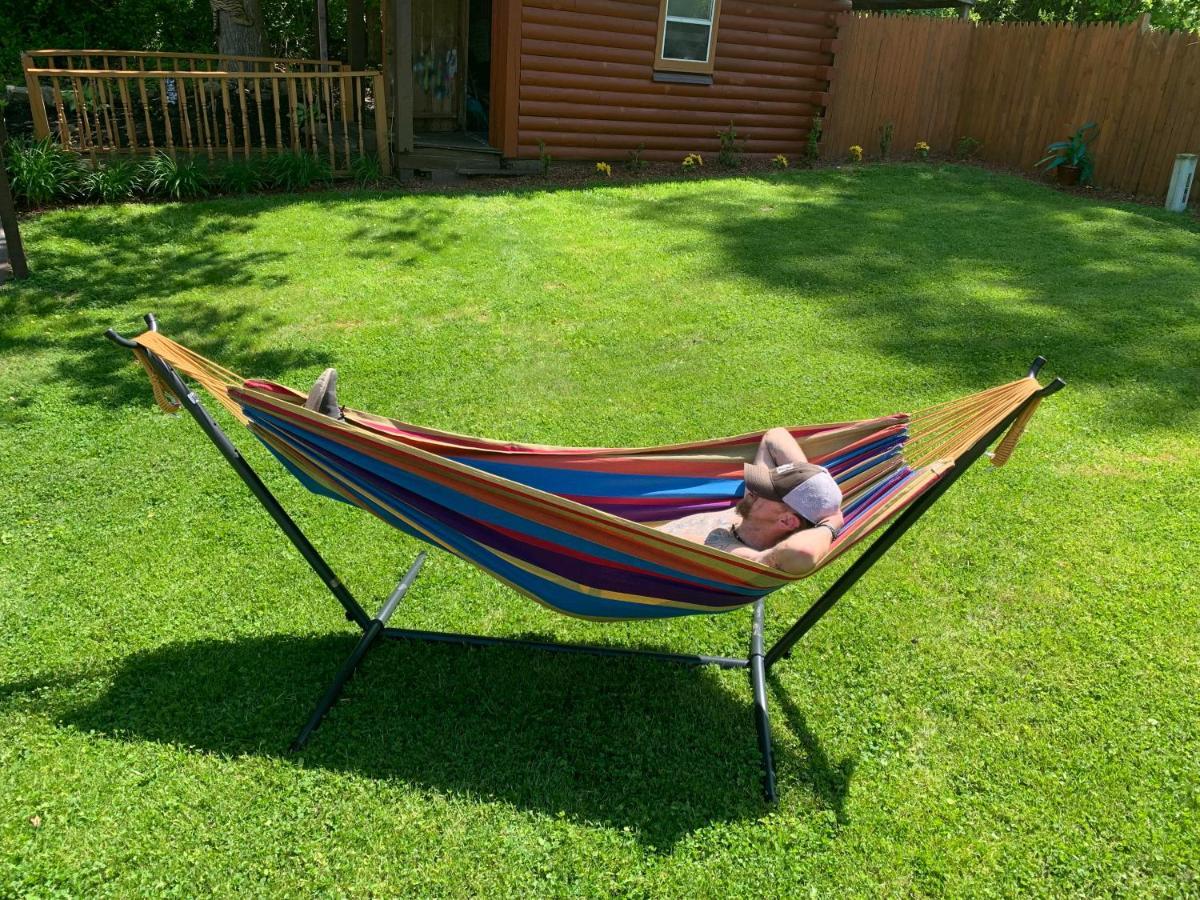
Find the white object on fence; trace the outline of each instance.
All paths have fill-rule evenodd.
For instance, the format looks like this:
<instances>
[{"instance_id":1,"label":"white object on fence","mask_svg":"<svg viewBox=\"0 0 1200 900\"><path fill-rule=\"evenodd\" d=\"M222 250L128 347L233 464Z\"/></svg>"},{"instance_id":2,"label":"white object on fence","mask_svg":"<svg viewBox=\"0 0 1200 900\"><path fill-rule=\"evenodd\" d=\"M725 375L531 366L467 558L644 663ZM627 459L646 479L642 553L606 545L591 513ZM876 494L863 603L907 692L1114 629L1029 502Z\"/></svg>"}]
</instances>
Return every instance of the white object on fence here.
<instances>
[{"instance_id":1,"label":"white object on fence","mask_svg":"<svg viewBox=\"0 0 1200 900\"><path fill-rule=\"evenodd\" d=\"M1186 210L1190 191L1197 167L1197 155L1184 153L1177 155L1168 190L1165 206L1169 211L1182 212Z\"/></svg>"}]
</instances>

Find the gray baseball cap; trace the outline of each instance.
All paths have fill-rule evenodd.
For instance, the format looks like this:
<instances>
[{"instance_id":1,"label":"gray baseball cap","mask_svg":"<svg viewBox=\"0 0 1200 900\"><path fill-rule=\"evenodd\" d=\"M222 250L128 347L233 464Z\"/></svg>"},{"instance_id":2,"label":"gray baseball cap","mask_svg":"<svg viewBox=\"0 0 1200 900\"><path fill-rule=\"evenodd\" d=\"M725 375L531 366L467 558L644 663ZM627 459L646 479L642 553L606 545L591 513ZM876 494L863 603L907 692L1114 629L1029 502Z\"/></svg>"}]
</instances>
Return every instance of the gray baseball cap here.
<instances>
[{"instance_id":1,"label":"gray baseball cap","mask_svg":"<svg viewBox=\"0 0 1200 900\"><path fill-rule=\"evenodd\" d=\"M832 475L823 467L808 463L787 463L776 467L747 463L744 468L744 477L747 490L762 498L784 503L810 523L816 523L838 511L841 507L842 493Z\"/></svg>"}]
</instances>

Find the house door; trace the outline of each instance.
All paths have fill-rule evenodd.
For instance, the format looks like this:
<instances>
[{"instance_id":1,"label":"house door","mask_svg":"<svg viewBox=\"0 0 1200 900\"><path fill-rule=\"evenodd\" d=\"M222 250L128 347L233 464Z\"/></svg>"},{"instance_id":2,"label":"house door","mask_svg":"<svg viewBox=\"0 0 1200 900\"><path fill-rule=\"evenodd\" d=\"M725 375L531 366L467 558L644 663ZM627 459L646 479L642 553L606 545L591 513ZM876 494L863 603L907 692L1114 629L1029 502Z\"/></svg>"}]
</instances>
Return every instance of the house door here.
<instances>
[{"instance_id":1,"label":"house door","mask_svg":"<svg viewBox=\"0 0 1200 900\"><path fill-rule=\"evenodd\" d=\"M415 132L455 131L465 125L465 90L467 70L467 45L469 0L412 0L412 29L413 123Z\"/></svg>"}]
</instances>

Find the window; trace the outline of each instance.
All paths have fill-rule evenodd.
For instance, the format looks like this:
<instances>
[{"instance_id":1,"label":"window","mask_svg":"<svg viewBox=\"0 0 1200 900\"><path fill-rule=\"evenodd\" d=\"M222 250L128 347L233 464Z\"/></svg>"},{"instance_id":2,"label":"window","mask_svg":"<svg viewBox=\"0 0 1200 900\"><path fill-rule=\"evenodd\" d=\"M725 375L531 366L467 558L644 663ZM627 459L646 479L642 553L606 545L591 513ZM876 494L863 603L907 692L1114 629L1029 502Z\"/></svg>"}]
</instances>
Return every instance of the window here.
<instances>
[{"instance_id":1,"label":"window","mask_svg":"<svg viewBox=\"0 0 1200 900\"><path fill-rule=\"evenodd\" d=\"M692 73L712 73L713 68L720 0L662 0L655 65L656 70Z\"/></svg>"}]
</instances>

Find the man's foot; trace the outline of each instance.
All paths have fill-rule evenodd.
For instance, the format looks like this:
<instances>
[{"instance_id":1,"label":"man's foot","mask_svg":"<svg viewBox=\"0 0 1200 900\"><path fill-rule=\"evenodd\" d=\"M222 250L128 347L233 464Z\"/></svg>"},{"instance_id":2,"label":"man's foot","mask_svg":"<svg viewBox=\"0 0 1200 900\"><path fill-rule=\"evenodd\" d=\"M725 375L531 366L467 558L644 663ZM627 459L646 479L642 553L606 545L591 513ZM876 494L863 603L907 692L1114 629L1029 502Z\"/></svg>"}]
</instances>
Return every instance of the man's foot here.
<instances>
[{"instance_id":1,"label":"man's foot","mask_svg":"<svg viewBox=\"0 0 1200 900\"><path fill-rule=\"evenodd\" d=\"M317 412L337 420L344 418L337 400L336 392L337 372L335 368L328 368L317 379L304 404L306 409Z\"/></svg>"}]
</instances>

